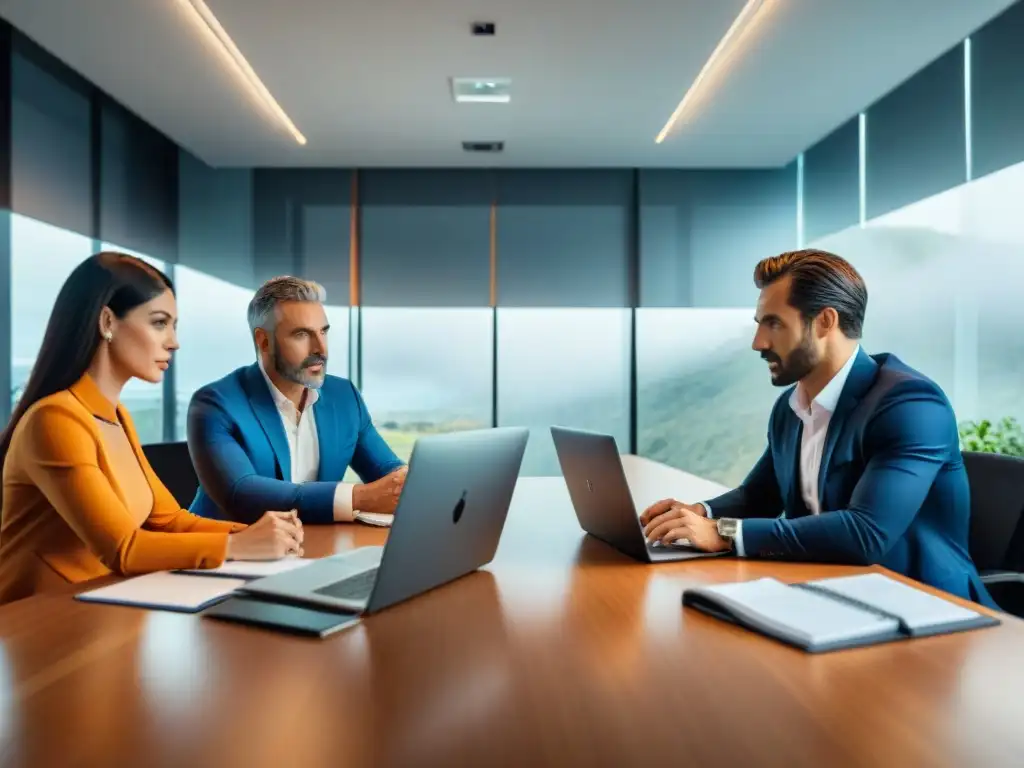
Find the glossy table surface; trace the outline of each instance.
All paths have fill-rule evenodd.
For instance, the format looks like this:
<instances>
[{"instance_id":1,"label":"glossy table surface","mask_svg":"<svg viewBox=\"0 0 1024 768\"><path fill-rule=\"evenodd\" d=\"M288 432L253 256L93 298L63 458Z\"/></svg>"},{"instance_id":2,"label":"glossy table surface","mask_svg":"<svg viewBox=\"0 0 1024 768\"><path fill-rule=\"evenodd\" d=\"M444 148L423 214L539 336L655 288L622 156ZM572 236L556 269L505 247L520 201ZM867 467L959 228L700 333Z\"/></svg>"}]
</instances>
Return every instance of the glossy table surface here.
<instances>
[{"instance_id":1,"label":"glossy table surface","mask_svg":"<svg viewBox=\"0 0 1024 768\"><path fill-rule=\"evenodd\" d=\"M865 569L718 559L648 566L627 559L579 530L561 477L521 479L497 556L485 569L372 617L326 640L306 639L184 615L81 603L67 594L36 597L0 608L0 765L264 766L690 765L869 766L1024 766L1024 624L1008 616L997 628L821 655L809 655L681 607L680 594L687 585L772 575L784 580L803 580ZM307 556L317 556L384 541L385 531L362 526L307 527ZM637 465L651 487L636 496L643 502L693 489L692 501L714 488L692 477Z\"/></svg>"}]
</instances>

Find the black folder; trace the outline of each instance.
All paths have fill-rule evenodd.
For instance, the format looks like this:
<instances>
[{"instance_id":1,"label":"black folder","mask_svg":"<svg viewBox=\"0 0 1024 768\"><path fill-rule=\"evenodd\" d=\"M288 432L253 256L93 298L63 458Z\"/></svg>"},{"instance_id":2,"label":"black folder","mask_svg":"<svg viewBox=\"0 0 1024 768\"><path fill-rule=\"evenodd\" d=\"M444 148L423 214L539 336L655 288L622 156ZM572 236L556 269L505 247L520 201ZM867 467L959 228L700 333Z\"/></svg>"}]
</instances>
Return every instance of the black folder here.
<instances>
[{"instance_id":1,"label":"black folder","mask_svg":"<svg viewBox=\"0 0 1024 768\"><path fill-rule=\"evenodd\" d=\"M361 615L319 610L312 608L276 602L241 595L237 595L204 611L202 617L257 626L295 634L324 638L341 630L358 625Z\"/></svg>"}]
</instances>

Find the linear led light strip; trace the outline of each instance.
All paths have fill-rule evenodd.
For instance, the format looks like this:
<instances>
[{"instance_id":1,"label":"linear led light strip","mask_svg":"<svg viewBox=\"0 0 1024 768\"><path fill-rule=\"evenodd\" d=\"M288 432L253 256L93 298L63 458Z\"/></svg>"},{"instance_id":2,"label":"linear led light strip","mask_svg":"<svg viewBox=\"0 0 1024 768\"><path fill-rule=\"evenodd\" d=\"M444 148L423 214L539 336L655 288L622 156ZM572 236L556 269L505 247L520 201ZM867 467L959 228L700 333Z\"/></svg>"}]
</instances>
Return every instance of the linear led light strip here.
<instances>
[{"instance_id":1,"label":"linear led light strip","mask_svg":"<svg viewBox=\"0 0 1024 768\"><path fill-rule=\"evenodd\" d=\"M198 26L218 44L218 48L252 93L288 131L301 146L308 142L265 86L219 21L203 0L177 0Z\"/></svg>"},{"instance_id":2,"label":"linear led light strip","mask_svg":"<svg viewBox=\"0 0 1024 768\"><path fill-rule=\"evenodd\" d=\"M664 140L699 92L701 85L718 64L723 61L731 46L734 51L746 34L756 26L756 21L762 17L762 13L774 0L749 0L745 5L722 38L655 140L660 145Z\"/></svg>"}]
</instances>

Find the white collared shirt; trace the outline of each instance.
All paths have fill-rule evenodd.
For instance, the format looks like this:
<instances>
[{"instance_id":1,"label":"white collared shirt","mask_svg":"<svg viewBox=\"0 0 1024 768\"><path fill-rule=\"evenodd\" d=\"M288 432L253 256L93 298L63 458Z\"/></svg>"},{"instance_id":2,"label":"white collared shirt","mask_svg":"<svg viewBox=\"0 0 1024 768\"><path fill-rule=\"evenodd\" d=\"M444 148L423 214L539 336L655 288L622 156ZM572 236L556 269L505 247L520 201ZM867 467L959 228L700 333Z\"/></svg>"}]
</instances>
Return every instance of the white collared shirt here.
<instances>
[{"instance_id":1,"label":"white collared shirt","mask_svg":"<svg viewBox=\"0 0 1024 768\"><path fill-rule=\"evenodd\" d=\"M820 469L828 426L839 401L841 394L860 349L858 345L844 365L813 400L808 408L804 403L803 391L799 385L793 390L789 402L790 407L803 423L800 462L800 482L802 498L812 515L820 515L819 482Z\"/></svg>"},{"instance_id":2,"label":"white collared shirt","mask_svg":"<svg viewBox=\"0 0 1024 768\"><path fill-rule=\"evenodd\" d=\"M789 401L790 407L803 423L800 459L800 474L801 496L812 515L820 515L819 480L820 469L829 422L838 404L842 392L860 350L858 344L844 365L813 400L808 407L804 405L802 390L799 384L794 388ZM745 555L742 536L742 521L739 521L734 541L737 555L741 557ZM713 515L709 505L703 503L710 519Z\"/></svg>"},{"instance_id":3,"label":"white collared shirt","mask_svg":"<svg viewBox=\"0 0 1024 768\"><path fill-rule=\"evenodd\" d=\"M313 406L322 394L317 389L307 388L305 408L300 412L289 398L277 389L266 372L260 359L259 367L281 418L289 449L291 470L290 482L298 484L318 480L320 459L318 434ZM334 520L340 523L354 520L352 505L353 484L339 481L334 498Z\"/></svg>"}]
</instances>

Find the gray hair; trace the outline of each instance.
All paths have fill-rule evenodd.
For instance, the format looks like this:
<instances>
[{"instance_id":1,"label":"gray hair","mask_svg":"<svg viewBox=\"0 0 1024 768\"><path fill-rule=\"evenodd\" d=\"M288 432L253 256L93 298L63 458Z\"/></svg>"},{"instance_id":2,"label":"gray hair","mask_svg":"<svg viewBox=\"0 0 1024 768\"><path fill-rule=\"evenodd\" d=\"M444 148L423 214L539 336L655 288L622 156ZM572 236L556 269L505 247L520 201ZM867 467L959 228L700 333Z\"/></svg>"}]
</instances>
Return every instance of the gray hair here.
<instances>
[{"instance_id":1,"label":"gray hair","mask_svg":"<svg viewBox=\"0 0 1024 768\"><path fill-rule=\"evenodd\" d=\"M247 313L250 330L253 335L257 327L269 332L273 331L277 321L276 308L279 303L291 301L326 303L326 292L321 284L291 276L279 276L269 280L260 287L249 304Z\"/></svg>"}]
</instances>

